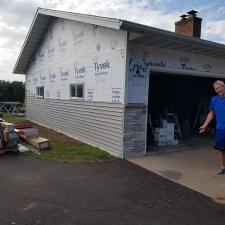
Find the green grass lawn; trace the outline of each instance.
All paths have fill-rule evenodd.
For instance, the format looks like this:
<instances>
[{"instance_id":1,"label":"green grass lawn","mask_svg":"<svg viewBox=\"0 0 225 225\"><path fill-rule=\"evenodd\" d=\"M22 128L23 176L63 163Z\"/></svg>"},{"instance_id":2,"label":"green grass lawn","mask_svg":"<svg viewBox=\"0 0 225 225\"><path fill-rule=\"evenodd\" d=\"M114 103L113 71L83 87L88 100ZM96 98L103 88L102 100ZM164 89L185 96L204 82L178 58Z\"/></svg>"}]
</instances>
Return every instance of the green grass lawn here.
<instances>
[{"instance_id":1,"label":"green grass lawn","mask_svg":"<svg viewBox=\"0 0 225 225\"><path fill-rule=\"evenodd\" d=\"M111 160L115 160L117 157L112 156L108 153L98 148L88 145L62 134L55 131L33 123L28 120L24 117L17 116L5 113L2 117L8 122L14 123L15 125L32 123L33 127L38 129L39 135L42 137L48 138L50 142L50 150L41 150L39 155L32 152L22 153L19 154L24 154L30 157L43 159L48 160L52 160L62 162L72 162L70 163L77 162L82 163L93 162L97 162Z\"/></svg>"},{"instance_id":2,"label":"green grass lawn","mask_svg":"<svg viewBox=\"0 0 225 225\"><path fill-rule=\"evenodd\" d=\"M16 125L25 124L31 122L24 117L11 114L7 113L4 113L3 115L3 119L7 121L8 122L12 123Z\"/></svg>"}]
</instances>

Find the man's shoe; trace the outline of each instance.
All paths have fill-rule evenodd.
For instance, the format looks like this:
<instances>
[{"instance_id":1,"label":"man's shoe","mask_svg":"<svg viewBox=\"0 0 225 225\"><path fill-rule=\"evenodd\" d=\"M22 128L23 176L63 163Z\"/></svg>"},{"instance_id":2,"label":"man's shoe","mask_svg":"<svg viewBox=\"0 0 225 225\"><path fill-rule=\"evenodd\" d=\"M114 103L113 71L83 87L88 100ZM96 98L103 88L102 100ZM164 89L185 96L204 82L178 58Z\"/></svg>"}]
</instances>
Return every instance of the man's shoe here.
<instances>
[{"instance_id":1,"label":"man's shoe","mask_svg":"<svg viewBox=\"0 0 225 225\"><path fill-rule=\"evenodd\" d=\"M223 168L216 174L219 175L224 175L225 173L225 168Z\"/></svg>"}]
</instances>

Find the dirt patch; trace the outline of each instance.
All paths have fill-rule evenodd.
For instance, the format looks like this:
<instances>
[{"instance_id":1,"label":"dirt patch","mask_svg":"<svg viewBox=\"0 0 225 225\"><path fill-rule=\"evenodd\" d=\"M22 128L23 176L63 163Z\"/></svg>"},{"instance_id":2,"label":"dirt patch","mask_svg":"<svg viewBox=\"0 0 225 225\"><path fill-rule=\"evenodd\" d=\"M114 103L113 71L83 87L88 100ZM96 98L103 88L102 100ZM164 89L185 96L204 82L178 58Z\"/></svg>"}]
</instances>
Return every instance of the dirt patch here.
<instances>
[{"instance_id":1,"label":"dirt patch","mask_svg":"<svg viewBox=\"0 0 225 225\"><path fill-rule=\"evenodd\" d=\"M50 140L51 145L53 145L57 143L59 143L64 144L62 143L69 144L80 144L82 143L78 141L63 134L53 130L39 125L32 122L30 122L34 128L38 129L38 132L40 136L46 138Z\"/></svg>"}]
</instances>

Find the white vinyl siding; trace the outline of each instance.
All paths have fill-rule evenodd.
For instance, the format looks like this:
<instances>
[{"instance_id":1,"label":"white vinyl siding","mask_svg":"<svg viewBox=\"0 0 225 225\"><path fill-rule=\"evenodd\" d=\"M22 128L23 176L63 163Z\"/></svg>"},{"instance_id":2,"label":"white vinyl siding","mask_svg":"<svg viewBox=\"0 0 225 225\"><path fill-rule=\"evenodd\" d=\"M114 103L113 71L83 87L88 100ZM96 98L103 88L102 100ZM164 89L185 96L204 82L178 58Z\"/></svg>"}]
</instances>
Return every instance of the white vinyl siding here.
<instances>
[{"instance_id":1,"label":"white vinyl siding","mask_svg":"<svg viewBox=\"0 0 225 225\"><path fill-rule=\"evenodd\" d=\"M123 157L122 148L123 150L123 105L110 103L96 102L78 101L54 99L44 99L34 98L34 96L27 93L26 97L27 103L27 108L26 115L29 120L67 135L76 139L100 148L116 156Z\"/></svg>"}]
</instances>

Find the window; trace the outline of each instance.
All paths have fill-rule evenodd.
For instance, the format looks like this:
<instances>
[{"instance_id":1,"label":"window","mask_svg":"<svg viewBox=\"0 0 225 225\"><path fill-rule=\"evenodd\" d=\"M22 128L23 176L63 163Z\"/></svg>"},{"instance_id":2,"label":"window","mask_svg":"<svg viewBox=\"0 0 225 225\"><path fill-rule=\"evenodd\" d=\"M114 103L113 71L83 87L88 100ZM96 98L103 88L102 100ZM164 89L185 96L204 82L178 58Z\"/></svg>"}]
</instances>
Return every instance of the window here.
<instances>
[{"instance_id":1,"label":"window","mask_svg":"<svg viewBox=\"0 0 225 225\"><path fill-rule=\"evenodd\" d=\"M44 98L44 86L39 86L41 87L37 87L36 92L37 97Z\"/></svg>"},{"instance_id":2,"label":"window","mask_svg":"<svg viewBox=\"0 0 225 225\"><path fill-rule=\"evenodd\" d=\"M84 98L84 84L71 84L70 87L70 97L75 98Z\"/></svg>"}]
</instances>

